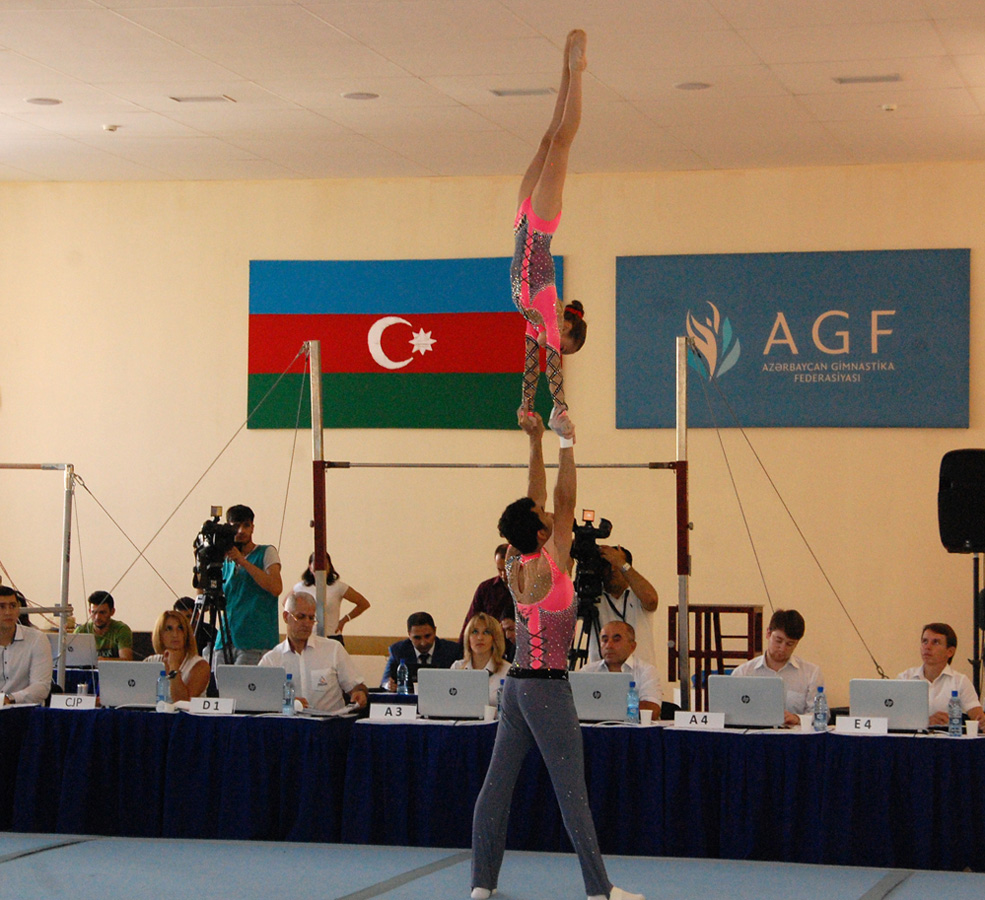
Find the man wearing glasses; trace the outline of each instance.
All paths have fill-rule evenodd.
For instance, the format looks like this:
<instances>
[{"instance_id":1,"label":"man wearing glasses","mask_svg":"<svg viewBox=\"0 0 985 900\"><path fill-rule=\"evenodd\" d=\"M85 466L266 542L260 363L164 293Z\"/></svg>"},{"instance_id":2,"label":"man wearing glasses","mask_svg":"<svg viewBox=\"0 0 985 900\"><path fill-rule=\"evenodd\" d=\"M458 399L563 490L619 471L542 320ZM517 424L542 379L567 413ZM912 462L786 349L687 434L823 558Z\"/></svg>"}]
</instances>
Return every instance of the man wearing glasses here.
<instances>
[{"instance_id":1,"label":"man wearing glasses","mask_svg":"<svg viewBox=\"0 0 985 900\"><path fill-rule=\"evenodd\" d=\"M285 599L283 616L288 638L266 653L258 665L272 667L283 667L296 686L296 696L304 706L329 712L345 707L344 691L349 694L352 702L361 708L367 705L367 687L360 681L358 673L349 655L340 642L313 634L316 606L315 599L307 593L290 592Z\"/></svg>"},{"instance_id":2,"label":"man wearing glasses","mask_svg":"<svg viewBox=\"0 0 985 900\"><path fill-rule=\"evenodd\" d=\"M0 693L3 705L43 703L50 691L52 671L52 658L50 644L46 636L33 628L26 628L18 622L21 606L14 590L5 586L0 586Z\"/></svg>"}]
</instances>

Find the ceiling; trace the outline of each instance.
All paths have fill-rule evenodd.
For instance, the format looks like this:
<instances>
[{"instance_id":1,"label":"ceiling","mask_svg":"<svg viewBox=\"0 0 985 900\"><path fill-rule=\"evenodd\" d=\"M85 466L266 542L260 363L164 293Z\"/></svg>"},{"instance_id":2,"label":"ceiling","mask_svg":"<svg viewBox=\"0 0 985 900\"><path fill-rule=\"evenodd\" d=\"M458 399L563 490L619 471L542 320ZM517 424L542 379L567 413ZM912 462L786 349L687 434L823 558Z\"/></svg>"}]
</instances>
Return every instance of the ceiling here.
<instances>
[{"instance_id":1,"label":"ceiling","mask_svg":"<svg viewBox=\"0 0 985 900\"><path fill-rule=\"evenodd\" d=\"M570 160L574 172L668 171L985 159L985 3L980 0L101 0L1 0L0 5L0 181L196 180L509 175L523 171L551 115L554 95L498 96L492 91L551 91L557 85L565 36L570 27L585 27L589 37L583 123ZM345 99L352 91L378 94L377 100ZM842 85L834 79L899 78ZM30 105L30 98L60 99L59 105ZM685 91L676 86L699 81L711 87Z\"/></svg>"}]
</instances>

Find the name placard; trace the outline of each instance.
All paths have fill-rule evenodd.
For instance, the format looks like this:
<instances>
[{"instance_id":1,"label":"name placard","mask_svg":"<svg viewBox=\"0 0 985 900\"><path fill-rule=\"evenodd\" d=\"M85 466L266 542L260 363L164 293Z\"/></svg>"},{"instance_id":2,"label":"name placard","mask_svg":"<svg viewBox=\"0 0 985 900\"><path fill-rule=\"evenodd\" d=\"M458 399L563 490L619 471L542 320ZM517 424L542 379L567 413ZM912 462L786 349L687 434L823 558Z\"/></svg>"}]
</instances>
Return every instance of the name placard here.
<instances>
[{"instance_id":1,"label":"name placard","mask_svg":"<svg viewBox=\"0 0 985 900\"><path fill-rule=\"evenodd\" d=\"M219 698L195 697L190 700L189 711L194 714L219 715L229 715L235 712L235 698Z\"/></svg>"},{"instance_id":2,"label":"name placard","mask_svg":"<svg viewBox=\"0 0 985 900\"><path fill-rule=\"evenodd\" d=\"M96 698L94 695L62 694L52 694L50 701L50 708L81 710L91 710L96 708Z\"/></svg>"},{"instance_id":3,"label":"name placard","mask_svg":"<svg viewBox=\"0 0 985 900\"><path fill-rule=\"evenodd\" d=\"M413 704L401 704L371 703L369 709L369 718L372 720L395 721L406 721L418 718L417 706Z\"/></svg>"},{"instance_id":4,"label":"name placard","mask_svg":"<svg viewBox=\"0 0 985 900\"><path fill-rule=\"evenodd\" d=\"M676 711L674 721L675 727L681 728L705 730L718 729L725 729L725 713Z\"/></svg>"},{"instance_id":5,"label":"name placard","mask_svg":"<svg viewBox=\"0 0 985 900\"><path fill-rule=\"evenodd\" d=\"M881 735L888 735L888 717L868 717L836 716L835 733Z\"/></svg>"}]
</instances>

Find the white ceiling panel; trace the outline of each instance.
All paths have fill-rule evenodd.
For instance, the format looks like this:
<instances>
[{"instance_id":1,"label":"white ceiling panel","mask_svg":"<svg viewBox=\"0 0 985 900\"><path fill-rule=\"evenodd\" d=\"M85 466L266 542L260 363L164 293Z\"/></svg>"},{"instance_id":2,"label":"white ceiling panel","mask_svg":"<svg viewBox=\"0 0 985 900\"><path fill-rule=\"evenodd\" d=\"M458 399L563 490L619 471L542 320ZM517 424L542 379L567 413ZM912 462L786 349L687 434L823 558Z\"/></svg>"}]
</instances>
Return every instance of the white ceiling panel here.
<instances>
[{"instance_id":1,"label":"white ceiling panel","mask_svg":"<svg viewBox=\"0 0 985 900\"><path fill-rule=\"evenodd\" d=\"M197 179L520 175L551 116L567 30L578 25L589 32L583 124L571 157L573 171L588 172L841 164L950 159L985 159L985 4L980 0L358 0L1 0L0 5L0 178L104 180L116 178ZM900 82L836 84L834 77L899 74ZM495 96L501 91L547 90L541 96ZM26 105L29 97L54 97L60 106ZM370 101L345 99L353 91L379 95ZM707 90L680 90L686 82L705 82ZM220 101L176 103L172 96Z\"/></svg>"},{"instance_id":2,"label":"white ceiling panel","mask_svg":"<svg viewBox=\"0 0 985 900\"><path fill-rule=\"evenodd\" d=\"M864 2L857 0L821 0L817 2L805 2L801 0L790 0L784 3L772 3L759 0L712 0L714 7L735 29L765 29L782 27L811 28L818 26L838 26L928 19L923 0L871 0Z\"/></svg>"},{"instance_id":3,"label":"white ceiling panel","mask_svg":"<svg viewBox=\"0 0 985 900\"><path fill-rule=\"evenodd\" d=\"M142 80L157 80L182 73L186 79L216 79L230 74L205 58L168 40L162 38L108 10L86 10L14 11L0 7L0 33L3 45L37 62L90 83L125 80L139 73Z\"/></svg>"},{"instance_id":4,"label":"white ceiling panel","mask_svg":"<svg viewBox=\"0 0 985 900\"><path fill-rule=\"evenodd\" d=\"M746 30L740 33L763 62L773 64L935 56L945 55L945 50L934 23L926 20L799 28L767 28Z\"/></svg>"},{"instance_id":5,"label":"white ceiling panel","mask_svg":"<svg viewBox=\"0 0 985 900\"><path fill-rule=\"evenodd\" d=\"M371 46L385 46L396 38L407 43L452 45L462 42L462 35L475 35L485 41L504 41L537 36L537 31L515 16L505 15L501 6L488 0L409 0L400 4L387 0L363 0L359 3L304 1L303 6L312 13L356 40Z\"/></svg>"},{"instance_id":6,"label":"white ceiling panel","mask_svg":"<svg viewBox=\"0 0 985 900\"><path fill-rule=\"evenodd\" d=\"M956 58L942 56L888 59L844 60L778 65L771 67L772 72L783 85L796 95L826 93L838 94L847 97L854 93L879 93L885 90L904 91L962 87L967 83L958 66ZM834 78L876 77L896 74L902 80L885 84L880 82L840 84Z\"/></svg>"},{"instance_id":7,"label":"white ceiling panel","mask_svg":"<svg viewBox=\"0 0 985 900\"><path fill-rule=\"evenodd\" d=\"M627 33L659 33L670 31L725 29L732 27L728 21L716 11L714 2L707 0L631 0L627 2L614 2L605 0L502 0L502 5L545 35L560 35L558 47L563 47L564 35L569 28L580 27L594 35L607 31Z\"/></svg>"}]
</instances>

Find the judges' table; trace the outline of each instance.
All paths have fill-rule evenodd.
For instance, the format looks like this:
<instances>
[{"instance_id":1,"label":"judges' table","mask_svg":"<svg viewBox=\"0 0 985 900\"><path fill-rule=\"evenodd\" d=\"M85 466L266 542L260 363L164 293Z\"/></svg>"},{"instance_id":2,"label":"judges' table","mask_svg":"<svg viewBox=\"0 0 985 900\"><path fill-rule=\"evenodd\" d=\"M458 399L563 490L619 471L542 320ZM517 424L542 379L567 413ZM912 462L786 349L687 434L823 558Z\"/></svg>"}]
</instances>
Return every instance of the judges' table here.
<instances>
[{"instance_id":1,"label":"judges' table","mask_svg":"<svg viewBox=\"0 0 985 900\"><path fill-rule=\"evenodd\" d=\"M15 781L0 779L0 828L6 815L14 830L158 836L291 840L452 847L468 847L473 809L495 741L496 723L455 724L322 721L259 717L201 717L118 710L79 712L36 709L0 713L0 759L17 761ZM603 852L898 867L985 870L985 738L847 736L835 734L700 732L676 728L584 727L583 732L589 798ZM547 773L537 753L530 754L521 769L508 837L510 849L570 850Z\"/></svg>"},{"instance_id":2,"label":"judges' table","mask_svg":"<svg viewBox=\"0 0 985 900\"><path fill-rule=\"evenodd\" d=\"M18 831L243 839L339 841L344 779L351 719L171 715L133 710L70 711L32 708L21 739L11 828ZM0 722L1 735L8 714Z\"/></svg>"}]
</instances>

